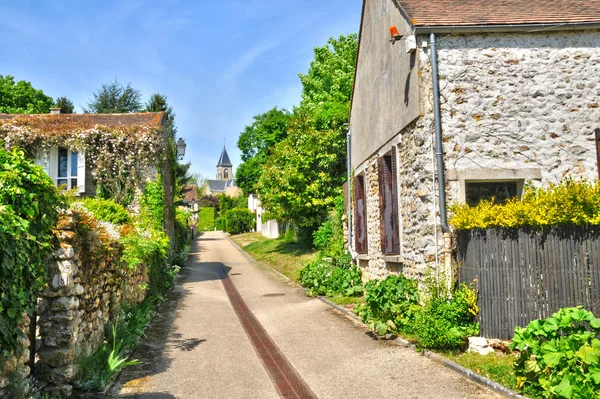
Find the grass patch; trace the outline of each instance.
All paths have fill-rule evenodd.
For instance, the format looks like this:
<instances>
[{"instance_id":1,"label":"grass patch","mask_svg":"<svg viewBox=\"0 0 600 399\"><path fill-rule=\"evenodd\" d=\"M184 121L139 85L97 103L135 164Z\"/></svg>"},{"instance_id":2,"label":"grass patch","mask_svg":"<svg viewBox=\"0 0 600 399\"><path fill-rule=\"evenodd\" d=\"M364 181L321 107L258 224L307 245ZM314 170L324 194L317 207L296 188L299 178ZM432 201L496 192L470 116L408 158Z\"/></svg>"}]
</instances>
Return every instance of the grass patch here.
<instances>
[{"instance_id":1,"label":"grass patch","mask_svg":"<svg viewBox=\"0 0 600 399\"><path fill-rule=\"evenodd\" d=\"M516 379L513 367L515 359L512 355L498 354L480 355L476 353L444 353L444 356L457 363L512 390L516 390Z\"/></svg>"},{"instance_id":2,"label":"grass patch","mask_svg":"<svg viewBox=\"0 0 600 399\"><path fill-rule=\"evenodd\" d=\"M338 295L334 296L328 296L327 299L336 304L341 306L346 305L353 305L360 304L365 302L365 297L364 295L359 297L351 297L345 296Z\"/></svg>"},{"instance_id":3,"label":"grass patch","mask_svg":"<svg viewBox=\"0 0 600 399\"><path fill-rule=\"evenodd\" d=\"M231 239L235 242L254 258L258 262L262 262L294 281L299 282L299 272L308 263L316 259L316 253L310 245L304 243L290 242L286 242L284 238L274 239L269 239L263 236L260 232L231 236Z\"/></svg>"}]
</instances>

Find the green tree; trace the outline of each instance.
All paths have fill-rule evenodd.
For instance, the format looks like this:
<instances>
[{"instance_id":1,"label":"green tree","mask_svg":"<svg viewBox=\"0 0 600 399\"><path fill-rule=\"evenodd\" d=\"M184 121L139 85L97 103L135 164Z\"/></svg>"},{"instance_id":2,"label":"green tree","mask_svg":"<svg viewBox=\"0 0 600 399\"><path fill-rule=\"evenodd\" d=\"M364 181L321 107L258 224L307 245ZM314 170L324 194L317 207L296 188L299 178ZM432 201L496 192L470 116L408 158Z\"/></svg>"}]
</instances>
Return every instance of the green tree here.
<instances>
[{"instance_id":1,"label":"green tree","mask_svg":"<svg viewBox=\"0 0 600 399\"><path fill-rule=\"evenodd\" d=\"M176 135L177 131L175 123L175 114L171 106L169 106L167 100L167 96L159 93L154 93L150 98L146 104L144 110L147 112L165 112L166 123L168 132L170 137L175 140Z\"/></svg>"},{"instance_id":2,"label":"green tree","mask_svg":"<svg viewBox=\"0 0 600 399\"><path fill-rule=\"evenodd\" d=\"M345 177L345 166L346 158L345 147L347 130L344 124L348 121L358 43L356 34L336 38L330 38L325 46L315 48L315 58L311 65L307 74L298 74L303 85L302 100L288 122L287 137L270 148L271 154L263 167L256 187L263 204L273 217L283 221L294 221L301 227L314 231L325 219L335 203L335 197L340 194Z\"/></svg>"},{"instance_id":3,"label":"green tree","mask_svg":"<svg viewBox=\"0 0 600 399\"><path fill-rule=\"evenodd\" d=\"M83 108L84 113L102 114L115 113L129 113L142 111L141 92L132 88L130 82L125 86L121 85L115 78L115 81L108 84L103 83L100 90L93 94L93 99L88 103L87 107Z\"/></svg>"},{"instance_id":4,"label":"green tree","mask_svg":"<svg viewBox=\"0 0 600 399\"><path fill-rule=\"evenodd\" d=\"M291 115L287 110L275 108L254 117L254 122L250 125L245 127L238 140L238 147L241 151L242 164L237 168L236 177L236 184L243 191L246 196L256 192L256 185L262 172L262 168L271 154L272 148L287 136L287 127Z\"/></svg>"},{"instance_id":5,"label":"green tree","mask_svg":"<svg viewBox=\"0 0 600 399\"><path fill-rule=\"evenodd\" d=\"M346 137L344 128L317 130L312 120L306 111L298 110L290 122L288 137L273 148L273 153L265 165L257 186L262 203L272 216L280 220L297 222L299 226L313 230L321 224L335 204L335 196L342 194L342 187L345 177L345 145Z\"/></svg>"},{"instance_id":6,"label":"green tree","mask_svg":"<svg viewBox=\"0 0 600 399\"><path fill-rule=\"evenodd\" d=\"M0 74L0 113L19 114L28 114L49 113L53 103L53 99L44 94L42 90L37 90L32 87L31 83L23 80L15 82L14 77L9 75L4 77Z\"/></svg>"},{"instance_id":7,"label":"green tree","mask_svg":"<svg viewBox=\"0 0 600 399\"><path fill-rule=\"evenodd\" d=\"M301 107L312 112L321 105L329 103L349 104L352 94L354 75L358 45L357 33L345 36L341 35L338 39L330 38L325 46L314 48L315 58L311 63L307 74L298 74L303 85Z\"/></svg>"},{"instance_id":8,"label":"green tree","mask_svg":"<svg viewBox=\"0 0 600 399\"><path fill-rule=\"evenodd\" d=\"M74 105L72 101L65 96L62 96L57 98L54 103L54 107L59 108L60 108L62 114L73 114L74 112Z\"/></svg>"}]
</instances>

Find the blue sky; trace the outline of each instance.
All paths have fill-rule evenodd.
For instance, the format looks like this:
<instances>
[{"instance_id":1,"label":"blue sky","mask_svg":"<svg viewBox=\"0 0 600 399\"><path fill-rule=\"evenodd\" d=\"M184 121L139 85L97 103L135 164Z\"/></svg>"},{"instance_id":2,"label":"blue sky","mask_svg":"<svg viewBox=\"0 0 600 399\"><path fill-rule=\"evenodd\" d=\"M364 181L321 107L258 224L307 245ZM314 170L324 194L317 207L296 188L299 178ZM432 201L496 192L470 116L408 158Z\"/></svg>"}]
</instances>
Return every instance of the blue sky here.
<instances>
[{"instance_id":1,"label":"blue sky","mask_svg":"<svg viewBox=\"0 0 600 399\"><path fill-rule=\"evenodd\" d=\"M166 0L156 1L134 0L122 1L0 0L0 36L2 40L0 63L0 75L13 75L16 80L26 80L52 97L67 96L74 102L79 113L102 84L118 79L123 84L130 83L142 92L144 103L153 92L165 93L175 112L178 134L188 142L188 150L184 161L192 161L192 171L213 179L225 136L229 154L234 164L239 165L238 135L256 114L264 112L275 106L289 108L300 103L301 87L297 74L306 72L313 57L313 48L325 44L328 37L358 32L362 0L293 0L289 1L265 0Z\"/></svg>"}]
</instances>

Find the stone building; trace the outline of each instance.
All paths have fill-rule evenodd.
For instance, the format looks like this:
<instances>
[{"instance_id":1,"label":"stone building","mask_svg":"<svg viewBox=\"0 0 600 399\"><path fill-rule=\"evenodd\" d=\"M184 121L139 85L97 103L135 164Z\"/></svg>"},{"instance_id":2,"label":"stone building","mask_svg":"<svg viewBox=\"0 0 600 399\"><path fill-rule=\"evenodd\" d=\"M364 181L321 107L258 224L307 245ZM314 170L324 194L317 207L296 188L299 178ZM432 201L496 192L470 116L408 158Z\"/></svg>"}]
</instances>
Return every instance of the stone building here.
<instances>
[{"instance_id":1,"label":"stone building","mask_svg":"<svg viewBox=\"0 0 600 399\"><path fill-rule=\"evenodd\" d=\"M238 196L240 192L239 188L235 186L235 183L233 173L233 166L224 145L221 155L217 164L217 172L215 180L207 180L206 183L205 193L208 195L213 195L225 194L232 197Z\"/></svg>"},{"instance_id":2,"label":"stone building","mask_svg":"<svg viewBox=\"0 0 600 399\"><path fill-rule=\"evenodd\" d=\"M565 176L597 179L600 141L600 3L595 1L565 0L525 2L518 0L423 1L419 0L364 0L357 66L350 121L351 165L354 180L353 223L351 244L366 278L382 277L393 271L421 277L430 267L449 272L451 265L452 233L447 224L447 206L456 202L476 203L483 198L495 197L497 201L520 195L528 181L535 185L558 181Z\"/></svg>"}]
</instances>

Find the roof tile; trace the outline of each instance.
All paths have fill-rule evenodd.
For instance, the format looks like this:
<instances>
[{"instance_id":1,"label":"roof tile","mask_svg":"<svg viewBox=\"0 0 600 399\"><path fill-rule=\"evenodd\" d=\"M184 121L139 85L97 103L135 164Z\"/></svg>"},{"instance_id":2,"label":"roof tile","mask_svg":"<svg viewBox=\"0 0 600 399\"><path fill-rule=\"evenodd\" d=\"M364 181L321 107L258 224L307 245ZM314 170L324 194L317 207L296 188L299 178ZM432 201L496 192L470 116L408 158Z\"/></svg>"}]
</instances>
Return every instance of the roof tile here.
<instances>
[{"instance_id":1,"label":"roof tile","mask_svg":"<svg viewBox=\"0 0 600 399\"><path fill-rule=\"evenodd\" d=\"M407 18L416 27L486 25L542 24L553 24L587 22L600 22L600 0L535 0L531 1L519 0L401 0L397 2Z\"/></svg>"}]
</instances>

